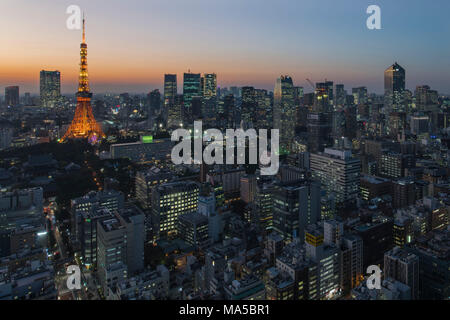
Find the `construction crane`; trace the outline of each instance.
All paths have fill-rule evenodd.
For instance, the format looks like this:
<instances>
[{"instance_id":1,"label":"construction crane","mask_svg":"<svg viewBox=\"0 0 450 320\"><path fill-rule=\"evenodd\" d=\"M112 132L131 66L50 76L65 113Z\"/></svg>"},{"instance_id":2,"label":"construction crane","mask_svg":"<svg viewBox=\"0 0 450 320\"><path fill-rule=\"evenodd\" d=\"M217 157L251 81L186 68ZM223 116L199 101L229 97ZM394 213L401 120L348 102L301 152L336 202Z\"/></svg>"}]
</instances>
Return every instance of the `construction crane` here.
<instances>
[{"instance_id":1,"label":"construction crane","mask_svg":"<svg viewBox=\"0 0 450 320\"><path fill-rule=\"evenodd\" d=\"M308 78L305 80L310 84L313 89L314 92L316 88L315 87L314 83Z\"/></svg>"}]
</instances>

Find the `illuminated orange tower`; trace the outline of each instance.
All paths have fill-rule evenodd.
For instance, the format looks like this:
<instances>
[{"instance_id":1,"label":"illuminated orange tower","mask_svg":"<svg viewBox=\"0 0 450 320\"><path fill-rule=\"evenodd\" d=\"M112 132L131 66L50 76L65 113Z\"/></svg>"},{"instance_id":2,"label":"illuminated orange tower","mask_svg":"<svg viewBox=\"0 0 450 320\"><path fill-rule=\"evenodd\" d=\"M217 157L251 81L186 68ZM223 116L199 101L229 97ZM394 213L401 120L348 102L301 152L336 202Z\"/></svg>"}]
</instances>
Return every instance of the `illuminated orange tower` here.
<instances>
[{"instance_id":1,"label":"illuminated orange tower","mask_svg":"<svg viewBox=\"0 0 450 320\"><path fill-rule=\"evenodd\" d=\"M82 42L80 46L80 54L81 58L78 91L76 95L77 97L77 104L73 120L67 131L61 140L62 141L69 139L87 138L90 143L95 143L105 137L100 125L96 121L93 114L91 103L92 93L90 93L87 64L87 46L85 36L85 20L83 16L83 27Z\"/></svg>"}]
</instances>

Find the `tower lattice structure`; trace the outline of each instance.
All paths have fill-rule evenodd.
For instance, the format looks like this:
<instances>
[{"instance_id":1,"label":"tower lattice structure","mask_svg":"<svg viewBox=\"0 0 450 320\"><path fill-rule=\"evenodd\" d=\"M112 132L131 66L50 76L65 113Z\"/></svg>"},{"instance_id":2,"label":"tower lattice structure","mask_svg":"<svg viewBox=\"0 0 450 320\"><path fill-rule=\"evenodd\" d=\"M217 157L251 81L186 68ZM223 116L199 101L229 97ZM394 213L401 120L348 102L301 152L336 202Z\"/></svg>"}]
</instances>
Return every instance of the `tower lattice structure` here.
<instances>
[{"instance_id":1,"label":"tower lattice structure","mask_svg":"<svg viewBox=\"0 0 450 320\"><path fill-rule=\"evenodd\" d=\"M87 138L89 142L94 143L105 137L100 125L96 121L93 114L91 103L92 94L90 91L88 75L87 54L87 47L85 33L85 20L83 17L83 29L82 42L80 46L80 55L81 59L79 77L78 92L76 93L77 99L77 104L73 120L67 131L61 140L62 141L69 139L80 139Z\"/></svg>"}]
</instances>

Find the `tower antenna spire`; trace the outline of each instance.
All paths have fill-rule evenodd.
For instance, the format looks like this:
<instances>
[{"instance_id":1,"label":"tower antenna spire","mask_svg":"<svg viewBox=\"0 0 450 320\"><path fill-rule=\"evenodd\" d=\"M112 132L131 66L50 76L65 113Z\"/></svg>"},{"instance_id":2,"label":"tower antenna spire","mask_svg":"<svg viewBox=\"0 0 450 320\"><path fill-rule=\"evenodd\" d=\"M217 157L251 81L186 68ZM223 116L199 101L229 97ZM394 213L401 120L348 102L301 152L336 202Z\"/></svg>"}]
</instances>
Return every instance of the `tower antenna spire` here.
<instances>
[{"instance_id":1,"label":"tower antenna spire","mask_svg":"<svg viewBox=\"0 0 450 320\"><path fill-rule=\"evenodd\" d=\"M80 45L80 66L78 84L78 92L76 93L77 103L74 116L72 121L64 136L62 137L60 141L65 141L68 139L74 139L87 138L89 142L93 144L106 137L99 123L97 123L94 117L91 104L92 93L90 91L88 74L87 51L87 45L85 41L85 15L83 11L83 19L82 42Z\"/></svg>"},{"instance_id":2,"label":"tower antenna spire","mask_svg":"<svg viewBox=\"0 0 450 320\"><path fill-rule=\"evenodd\" d=\"M84 44L86 39L85 38L85 15L83 11L83 32L82 37L82 41Z\"/></svg>"}]
</instances>

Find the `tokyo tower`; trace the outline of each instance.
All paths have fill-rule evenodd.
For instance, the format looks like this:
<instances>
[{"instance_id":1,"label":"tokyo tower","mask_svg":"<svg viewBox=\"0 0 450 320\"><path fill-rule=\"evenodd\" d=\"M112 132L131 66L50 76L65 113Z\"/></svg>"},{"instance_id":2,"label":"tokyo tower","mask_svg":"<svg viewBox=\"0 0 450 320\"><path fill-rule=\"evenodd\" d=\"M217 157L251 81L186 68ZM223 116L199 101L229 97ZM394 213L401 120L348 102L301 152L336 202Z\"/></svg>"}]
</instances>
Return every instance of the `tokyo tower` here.
<instances>
[{"instance_id":1,"label":"tokyo tower","mask_svg":"<svg viewBox=\"0 0 450 320\"><path fill-rule=\"evenodd\" d=\"M78 93L76 93L77 99L77 104L73 120L67 131L61 140L62 142L68 139L83 139L87 138L90 143L94 144L106 137L102 130L100 125L96 121L93 114L91 103L92 93L90 93L87 64L87 47L85 35L85 20L83 16L83 27L82 42L80 46L80 53L81 59L79 77Z\"/></svg>"}]
</instances>

